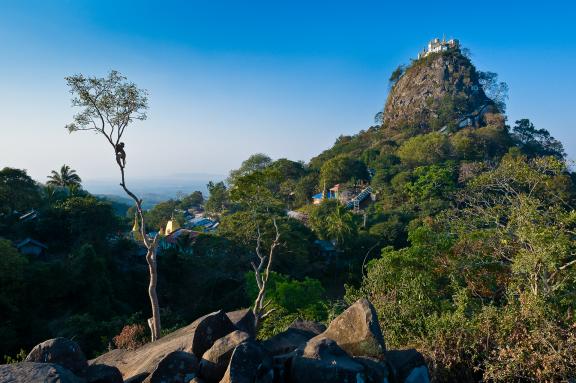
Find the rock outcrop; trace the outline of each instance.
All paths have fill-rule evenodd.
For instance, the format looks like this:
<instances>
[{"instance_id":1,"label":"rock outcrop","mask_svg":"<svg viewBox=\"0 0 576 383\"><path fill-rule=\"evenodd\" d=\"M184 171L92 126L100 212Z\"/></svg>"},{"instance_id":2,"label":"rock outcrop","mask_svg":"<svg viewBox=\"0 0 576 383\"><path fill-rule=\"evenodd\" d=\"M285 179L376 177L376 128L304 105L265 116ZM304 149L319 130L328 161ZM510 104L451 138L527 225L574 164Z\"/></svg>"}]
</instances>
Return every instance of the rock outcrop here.
<instances>
[{"instance_id":1,"label":"rock outcrop","mask_svg":"<svg viewBox=\"0 0 576 383\"><path fill-rule=\"evenodd\" d=\"M310 332L316 335L320 334L326 330L326 326L320 323L301 319L297 319L291 323L288 328L291 329L296 329Z\"/></svg>"},{"instance_id":2,"label":"rock outcrop","mask_svg":"<svg viewBox=\"0 0 576 383\"><path fill-rule=\"evenodd\" d=\"M95 364L89 366L87 370L86 377L86 383L123 383L122 376L120 372L116 367L100 364Z\"/></svg>"},{"instance_id":3,"label":"rock outcrop","mask_svg":"<svg viewBox=\"0 0 576 383\"><path fill-rule=\"evenodd\" d=\"M84 354L77 343L68 339L60 337L45 341L35 346L28 355L25 360L27 362L50 363L57 364L69 370L77 375L84 375L88 367L88 363Z\"/></svg>"},{"instance_id":4,"label":"rock outcrop","mask_svg":"<svg viewBox=\"0 0 576 383\"><path fill-rule=\"evenodd\" d=\"M57 364L51 363L23 362L14 364L0 365L0 382L5 383L83 383L84 380L76 376L69 370Z\"/></svg>"},{"instance_id":5,"label":"rock outcrop","mask_svg":"<svg viewBox=\"0 0 576 383\"><path fill-rule=\"evenodd\" d=\"M224 311L220 310L204 317L202 321L199 321L192 338L191 350L195 355L202 356L214 343L217 340L236 330L236 328Z\"/></svg>"},{"instance_id":6,"label":"rock outcrop","mask_svg":"<svg viewBox=\"0 0 576 383\"><path fill-rule=\"evenodd\" d=\"M217 340L212 346L212 347L203 354L200 364L200 373L201 377L209 381L220 381L222 378L229 364L231 356L237 346L250 339L250 335L242 331L237 330Z\"/></svg>"},{"instance_id":7,"label":"rock outcrop","mask_svg":"<svg viewBox=\"0 0 576 383\"><path fill-rule=\"evenodd\" d=\"M319 335L334 340L343 349L352 356L367 356L380 359L384 359L386 349L375 309L367 299L360 299L332 321L325 332Z\"/></svg>"},{"instance_id":8,"label":"rock outcrop","mask_svg":"<svg viewBox=\"0 0 576 383\"><path fill-rule=\"evenodd\" d=\"M383 113L383 126L391 131L404 131L408 128L415 129L419 133L425 133L430 129L431 123L443 113L447 101L453 101L461 117L472 113L491 102L482 89L476 69L467 57L463 56L458 49L446 52L434 53L413 62L392 88L388 96Z\"/></svg>"},{"instance_id":9,"label":"rock outcrop","mask_svg":"<svg viewBox=\"0 0 576 383\"><path fill-rule=\"evenodd\" d=\"M0 382L121 383L268 383L276 382L287 383L429 383L428 371L423 356L415 350L386 350L374 308L368 300L360 299L332 321L327 328L316 322L296 321L283 332L263 342L255 340L253 335L242 330L250 329L250 312L245 310L226 314L220 311L201 317L188 326L135 350L113 350L87 363L78 345L67 339L59 338L44 342L35 347L28 358L39 362L25 362L0 366Z\"/></svg>"},{"instance_id":10,"label":"rock outcrop","mask_svg":"<svg viewBox=\"0 0 576 383\"><path fill-rule=\"evenodd\" d=\"M220 383L273 383L272 360L257 343L249 341L241 344L235 348L224 376Z\"/></svg>"},{"instance_id":11,"label":"rock outcrop","mask_svg":"<svg viewBox=\"0 0 576 383\"><path fill-rule=\"evenodd\" d=\"M254 338L256 337L255 322L255 318L253 313L251 309L243 309L241 310L237 310L226 314L235 327L239 330L244 332L248 334Z\"/></svg>"},{"instance_id":12,"label":"rock outcrop","mask_svg":"<svg viewBox=\"0 0 576 383\"><path fill-rule=\"evenodd\" d=\"M157 366L152 372L144 381L144 383L162 383L166 382L177 383L187 383L191 380L196 377L199 366L197 358L193 354L182 351L174 351L169 354L160 361Z\"/></svg>"},{"instance_id":13,"label":"rock outcrop","mask_svg":"<svg viewBox=\"0 0 576 383\"><path fill-rule=\"evenodd\" d=\"M90 364L105 364L117 367L125 380L143 374L149 375L164 357L173 351L185 351L201 357L205 351L209 349L215 341L236 329L223 311L219 311L204 316L198 319L191 324L153 342L147 344L136 350L113 350L91 361Z\"/></svg>"}]
</instances>

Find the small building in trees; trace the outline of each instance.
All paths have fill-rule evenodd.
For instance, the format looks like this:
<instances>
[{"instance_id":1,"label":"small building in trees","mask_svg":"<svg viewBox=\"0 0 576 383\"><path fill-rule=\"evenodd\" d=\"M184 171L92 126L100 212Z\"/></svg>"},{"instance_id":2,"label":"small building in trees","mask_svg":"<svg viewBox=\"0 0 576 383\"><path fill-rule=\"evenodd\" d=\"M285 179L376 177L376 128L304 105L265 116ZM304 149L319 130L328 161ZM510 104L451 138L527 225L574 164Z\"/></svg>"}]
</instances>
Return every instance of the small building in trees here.
<instances>
[{"instance_id":1,"label":"small building in trees","mask_svg":"<svg viewBox=\"0 0 576 383\"><path fill-rule=\"evenodd\" d=\"M36 220L38 217L38 212L34 209L33 209L29 211L20 216L19 219L20 222L28 222Z\"/></svg>"},{"instance_id":2,"label":"small building in trees","mask_svg":"<svg viewBox=\"0 0 576 383\"><path fill-rule=\"evenodd\" d=\"M323 200L330 199L338 199L340 196L340 184L336 184L331 188L327 191L326 190L321 193L316 194L312 196L313 205L314 204L318 204L322 203Z\"/></svg>"},{"instance_id":3,"label":"small building in trees","mask_svg":"<svg viewBox=\"0 0 576 383\"><path fill-rule=\"evenodd\" d=\"M33 256L39 258L44 258L46 254L45 255L48 246L40 242L30 238L26 238L15 245L15 246L19 252L25 255Z\"/></svg>"}]
</instances>

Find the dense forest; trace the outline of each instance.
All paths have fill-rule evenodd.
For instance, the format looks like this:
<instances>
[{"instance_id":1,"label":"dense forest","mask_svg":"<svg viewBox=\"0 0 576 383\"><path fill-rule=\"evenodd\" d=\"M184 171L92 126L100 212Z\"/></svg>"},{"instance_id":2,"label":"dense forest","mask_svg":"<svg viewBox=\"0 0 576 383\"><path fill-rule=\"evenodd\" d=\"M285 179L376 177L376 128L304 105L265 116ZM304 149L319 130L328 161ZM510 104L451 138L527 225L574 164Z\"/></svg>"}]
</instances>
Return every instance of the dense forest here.
<instances>
[{"instance_id":1,"label":"dense forest","mask_svg":"<svg viewBox=\"0 0 576 383\"><path fill-rule=\"evenodd\" d=\"M506 121L503 88L492 72L479 72L461 51L447 51L416 60L394 72L388 102L372 126L353 136L340 136L332 147L306 163L255 154L247 159L222 182L209 182L207 197L197 192L158 204L145 212L147 231L159 231L171 219L183 225L186 212L195 208L219 223L215 230L195 229L195 240L162 250L158 257L158 292L165 334L192 321L199 316L218 309L231 310L250 306L258 293L252 265L258 245L268 249L279 234L280 244L275 255L267 297L274 310L261 326L258 337L264 338L281 331L297 317L325 323L362 296L374 303L388 347L417 349L425 355L434 381L565 381L576 373L576 325L573 310L576 305L576 177L568 165L562 143L526 119ZM0 170L0 353L8 361L19 358L39 341L60 335L76 340L91 358L127 342L146 342L149 304L146 292L148 274L141 246L132 230L135 210L94 196L82 189L81 179L66 166L42 183L32 180L24 170L9 168ZM334 186L354 196L369 187L370 197L351 207L330 196ZM408 87L412 78L441 78L422 86L438 90L421 100L405 93L422 91ZM17 247L27 237L46 245L41 256L21 254ZM415 110L402 110L402 116L389 117L401 97L412 97ZM443 76L424 76L422 72L442 70ZM320 195L318 203L312 203L312 195ZM477 86L482 95L471 97Z\"/></svg>"}]
</instances>

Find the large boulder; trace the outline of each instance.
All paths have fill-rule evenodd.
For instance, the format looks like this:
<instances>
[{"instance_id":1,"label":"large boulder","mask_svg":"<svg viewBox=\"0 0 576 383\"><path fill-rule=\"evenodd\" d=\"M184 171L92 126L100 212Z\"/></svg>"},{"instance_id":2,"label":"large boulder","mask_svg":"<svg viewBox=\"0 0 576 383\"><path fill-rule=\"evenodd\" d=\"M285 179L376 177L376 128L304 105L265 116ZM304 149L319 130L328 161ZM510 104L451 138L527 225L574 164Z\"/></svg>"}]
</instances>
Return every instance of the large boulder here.
<instances>
[{"instance_id":1,"label":"large boulder","mask_svg":"<svg viewBox=\"0 0 576 383\"><path fill-rule=\"evenodd\" d=\"M252 341L241 343L233 352L228 367L220 383L271 383L273 379L272 362L270 358L258 344Z\"/></svg>"},{"instance_id":2,"label":"large boulder","mask_svg":"<svg viewBox=\"0 0 576 383\"><path fill-rule=\"evenodd\" d=\"M236 347L250 338L250 334L237 330L217 340L210 349L205 352L200 363L200 376L209 381L220 381L224 375L229 363L232 353Z\"/></svg>"},{"instance_id":3,"label":"large boulder","mask_svg":"<svg viewBox=\"0 0 576 383\"><path fill-rule=\"evenodd\" d=\"M330 382L337 383L356 383L365 382L364 368L362 364L356 362L333 340L322 336L318 336L310 340L306 345L301 356L295 356L292 361L290 375L292 383L302 383L309 382L326 383Z\"/></svg>"},{"instance_id":4,"label":"large boulder","mask_svg":"<svg viewBox=\"0 0 576 383\"><path fill-rule=\"evenodd\" d=\"M285 354L304 347L307 342L315 335L311 332L293 328L289 328L289 329L272 337L263 342L262 346L269 355L274 356Z\"/></svg>"},{"instance_id":5,"label":"large boulder","mask_svg":"<svg viewBox=\"0 0 576 383\"><path fill-rule=\"evenodd\" d=\"M187 383L191 380L196 377L198 370L198 360L193 354L182 351L174 351L167 355L162 359L154 370L144 381L144 383Z\"/></svg>"},{"instance_id":6,"label":"large boulder","mask_svg":"<svg viewBox=\"0 0 576 383\"><path fill-rule=\"evenodd\" d=\"M236 330L235 326L230 320L224 311L220 310L204 317L199 323L193 335L192 340L191 350L196 356L201 357L214 343L217 340Z\"/></svg>"},{"instance_id":7,"label":"large boulder","mask_svg":"<svg viewBox=\"0 0 576 383\"><path fill-rule=\"evenodd\" d=\"M0 382L5 383L83 383L84 380L76 376L69 370L57 364L51 363L22 362L12 364L0 365Z\"/></svg>"},{"instance_id":8,"label":"large boulder","mask_svg":"<svg viewBox=\"0 0 576 383\"><path fill-rule=\"evenodd\" d=\"M317 322L305 320L298 318L289 325L288 329L296 329L310 332L314 334L314 335L318 335L322 333L326 330L326 326L324 324Z\"/></svg>"},{"instance_id":9,"label":"large boulder","mask_svg":"<svg viewBox=\"0 0 576 383\"><path fill-rule=\"evenodd\" d=\"M307 358L332 361L335 359L340 357L349 358L347 354L334 340L327 338L323 336L319 336L311 339L306 345L303 351L303 357Z\"/></svg>"},{"instance_id":10,"label":"large boulder","mask_svg":"<svg viewBox=\"0 0 576 383\"><path fill-rule=\"evenodd\" d=\"M222 311L218 311L199 318L191 324L167 335L154 342L149 343L135 350L116 349L102 355L95 359L90 361L90 364L104 364L117 367L120 371L125 381L132 379L133 383L141 382L156 368L158 364L165 356L174 351L194 352L197 357L201 356L212 345L213 341L235 330L234 326Z\"/></svg>"},{"instance_id":11,"label":"large boulder","mask_svg":"<svg viewBox=\"0 0 576 383\"><path fill-rule=\"evenodd\" d=\"M353 359L356 363L361 364L364 368L365 379L365 383L379 383L388 382L390 378L390 371L387 365L375 358L365 357L353 357Z\"/></svg>"},{"instance_id":12,"label":"large boulder","mask_svg":"<svg viewBox=\"0 0 576 383\"><path fill-rule=\"evenodd\" d=\"M26 362L49 363L54 363L62 366L74 373L81 376L85 374L88 367L88 363L84 354L77 343L68 339L59 337L45 341L35 346L28 355L25 360Z\"/></svg>"},{"instance_id":13,"label":"large boulder","mask_svg":"<svg viewBox=\"0 0 576 383\"><path fill-rule=\"evenodd\" d=\"M363 298L357 301L330 323L327 329L321 336L329 338L337 342L337 344L349 354L355 356L365 356L372 357L383 360L385 357L385 345L375 309L369 301Z\"/></svg>"},{"instance_id":14,"label":"large boulder","mask_svg":"<svg viewBox=\"0 0 576 383\"><path fill-rule=\"evenodd\" d=\"M116 367L99 364L95 364L89 366L87 370L86 377L86 383L123 383L122 376L120 372Z\"/></svg>"},{"instance_id":15,"label":"large boulder","mask_svg":"<svg viewBox=\"0 0 576 383\"><path fill-rule=\"evenodd\" d=\"M397 383L427 383L430 381L427 367L424 357L416 349L408 349L404 350L391 350L387 352L386 359L392 370L393 381Z\"/></svg>"},{"instance_id":16,"label":"large boulder","mask_svg":"<svg viewBox=\"0 0 576 383\"><path fill-rule=\"evenodd\" d=\"M230 320L238 330L242 331L248 334L254 338L256 337L255 318L252 310L248 308L234 311L226 314Z\"/></svg>"},{"instance_id":17,"label":"large boulder","mask_svg":"<svg viewBox=\"0 0 576 383\"><path fill-rule=\"evenodd\" d=\"M353 362L348 363L343 360L336 362L331 362L322 360L306 358L297 356L292 361L290 375L290 383L308 383L312 382L317 383L364 383L365 380L362 366Z\"/></svg>"}]
</instances>

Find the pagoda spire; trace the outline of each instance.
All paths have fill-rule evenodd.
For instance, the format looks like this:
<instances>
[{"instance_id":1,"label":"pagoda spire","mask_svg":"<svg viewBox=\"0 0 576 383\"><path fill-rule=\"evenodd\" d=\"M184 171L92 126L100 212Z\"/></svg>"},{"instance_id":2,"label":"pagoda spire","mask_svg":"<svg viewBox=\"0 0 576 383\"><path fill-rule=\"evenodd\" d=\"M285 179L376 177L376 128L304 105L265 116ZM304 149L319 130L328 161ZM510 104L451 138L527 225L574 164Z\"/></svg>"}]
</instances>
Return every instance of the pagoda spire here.
<instances>
[{"instance_id":1,"label":"pagoda spire","mask_svg":"<svg viewBox=\"0 0 576 383\"><path fill-rule=\"evenodd\" d=\"M134 217L134 224L132 230L132 232L136 233L140 233L140 226L138 218L138 216L135 212Z\"/></svg>"}]
</instances>

